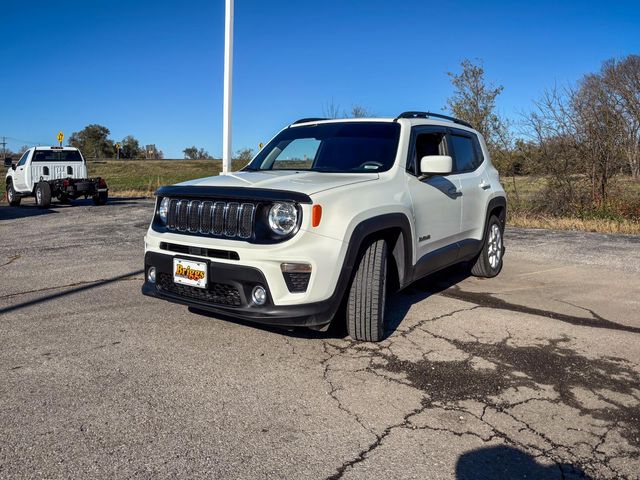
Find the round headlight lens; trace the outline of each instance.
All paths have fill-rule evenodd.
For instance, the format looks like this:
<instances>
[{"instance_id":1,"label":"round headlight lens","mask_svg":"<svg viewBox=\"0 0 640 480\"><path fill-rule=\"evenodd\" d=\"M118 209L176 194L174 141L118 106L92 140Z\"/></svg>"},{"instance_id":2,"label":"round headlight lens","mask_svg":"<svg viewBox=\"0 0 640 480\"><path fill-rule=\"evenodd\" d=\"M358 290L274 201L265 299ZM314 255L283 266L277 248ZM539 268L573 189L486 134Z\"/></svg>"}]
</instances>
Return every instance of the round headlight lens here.
<instances>
[{"instance_id":1,"label":"round headlight lens","mask_svg":"<svg viewBox=\"0 0 640 480\"><path fill-rule=\"evenodd\" d=\"M298 217L298 213L296 207L290 203L275 203L271 208L268 216L269 226L273 232L279 235L287 235L294 231L297 225Z\"/></svg>"},{"instance_id":2,"label":"round headlight lens","mask_svg":"<svg viewBox=\"0 0 640 480\"><path fill-rule=\"evenodd\" d=\"M162 222L166 225L167 223L168 214L170 199L166 197L164 198L163 198L161 202L158 210L158 214Z\"/></svg>"}]
</instances>

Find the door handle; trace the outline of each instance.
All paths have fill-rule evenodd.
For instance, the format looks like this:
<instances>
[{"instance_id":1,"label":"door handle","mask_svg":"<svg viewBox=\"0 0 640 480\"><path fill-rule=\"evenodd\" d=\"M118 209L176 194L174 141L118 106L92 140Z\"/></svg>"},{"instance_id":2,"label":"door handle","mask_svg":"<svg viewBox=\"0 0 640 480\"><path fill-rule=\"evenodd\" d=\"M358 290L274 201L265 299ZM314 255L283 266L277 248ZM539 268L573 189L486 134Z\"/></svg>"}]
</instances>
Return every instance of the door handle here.
<instances>
[{"instance_id":1,"label":"door handle","mask_svg":"<svg viewBox=\"0 0 640 480\"><path fill-rule=\"evenodd\" d=\"M455 187L450 187L447 192L450 196L454 196L457 197L462 195L462 192Z\"/></svg>"},{"instance_id":2,"label":"door handle","mask_svg":"<svg viewBox=\"0 0 640 480\"><path fill-rule=\"evenodd\" d=\"M484 180L482 180L482 182L478 186L484 190L491 188L491 185Z\"/></svg>"}]
</instances>

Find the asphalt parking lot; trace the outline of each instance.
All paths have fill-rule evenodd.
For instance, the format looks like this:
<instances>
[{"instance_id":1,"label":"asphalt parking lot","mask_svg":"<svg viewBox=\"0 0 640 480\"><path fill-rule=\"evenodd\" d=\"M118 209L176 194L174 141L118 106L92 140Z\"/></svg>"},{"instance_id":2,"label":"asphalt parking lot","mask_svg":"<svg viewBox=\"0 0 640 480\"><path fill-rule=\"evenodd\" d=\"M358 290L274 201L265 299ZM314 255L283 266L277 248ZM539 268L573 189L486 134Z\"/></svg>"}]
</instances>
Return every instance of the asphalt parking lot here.
<instances>
[{"instance_id":1,"label":"asphalt parking lot","mask_svg":"<svg viewBox=\"0 0 640 480\"><path fill-rule=\"evenodd\" d=\"M272 478L355 479L388 478L442 479L555 478L640 478L640 238L585 233L508 230L504 271L497 279L481 280L466 276L463 269L452 269L413 285L391 302L391 335L380 344L355 343L340 334L270 329L190 313L187 308L141 296L143 239L153 208L149 200L117 199L100 208L86 202L39 211L27 200L22 208L0 207L0 478Z\"/></svg>"}]
</instances>

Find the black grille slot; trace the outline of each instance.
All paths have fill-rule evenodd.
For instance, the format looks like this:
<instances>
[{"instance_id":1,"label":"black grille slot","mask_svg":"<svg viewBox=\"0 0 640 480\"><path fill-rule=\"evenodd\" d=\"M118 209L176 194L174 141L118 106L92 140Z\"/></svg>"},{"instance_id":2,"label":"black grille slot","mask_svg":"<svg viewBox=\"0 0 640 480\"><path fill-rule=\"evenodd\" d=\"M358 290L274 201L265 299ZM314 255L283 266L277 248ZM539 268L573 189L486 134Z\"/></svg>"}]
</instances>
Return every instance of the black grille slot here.
<instances>
[{"instance_id":1,"label":"black grille slot","mask_svg":"<svg viewBox=\"0 0 640 480\"><path fill-rule=\"evenodd\" d=\"M177 217L177 212L178 200L173 199L171 200L170 200L168 216L168 222L167 224L168 228L173 229L177 228L177 223L176 225Z\"/></svg>"},{"instance_id":2,"label":"black grille slot","mask_svg":"<svg viewBox=\"0 0 640 480\"><path fill-rule=\"evenodd\" d=\"M292 293L298 293L305 292L307 289L311 274L312 273L295 273L285 272L283 274L288 290Z\"/></svg>"},{"instance_id":3,"label":"black grille slot","mask_svg":"<svg viewBox=\"0 0 640 480\"><path fill-rule=\"evenodd\" d=\"M176 199L171 199L169 203L167 226L167 230L222 237L245 239L250 239L254 232L255 213L257 208L254 203L246 203L215 201Z\"/></svg>"},{"instance_id":4,"label":"black grille slot","mask_svg":"<svg viewBox=\"0 0 640 480\"><path fill-rule=\"evenodd\" d=\"M215 235L222 235L224 231L224 226L225 206L226 206L224 202L217 202L214 204L213 219L213 224L211 233Z\"/></svg>"},{"instance_id":5,"label":"black grille slot","mask_svg":"<svg viewBox=\"0 0 640 480\"><path fill-rule=\"evenodd\" d=\"M189 201L188 212L188 230L191 232L198 232L200 228L200 213L201 202L197 200Z\"/></svg>"},{"instance_id":6,"label":"black grille slot","mask_svg":"<svg viewBox=\"0 0 640 480\"><path fill-rule=\"evenodd\" d=\"M239 215L238 236L242 238L248 238L252 235L254 217L255 205L246 203L241 206L241 210Z\"/></svg>"},{"instance_id":7,"label":"black grille slot","mask_svg":"<svg viewBox=\"0 0 640 480\"><path fill-rule=\"evenodd\" d=\"M236 236L238 222L239 204L234 202L232 202L227 204L225 219L225 228L224 230L225 236L231 237Z\"/></svg>"},{"instance_id":8,"label":"black grille slot","mask_svg":"<svg viewBox=\"0 0 640 480\"><path fill-rule=\"evenodd\" d=\"M166 273L159 273L158 277L157 288L179 296L191 298L214 304L237 307L241 305L241 299L240 294L237 288L231 285L216 283L210 283L208 289L203 289L174 283L171 275Z\"/></svg>"},{"instance_id":9,"label":"black grille slot","mask_svg":"<svg viewBox=\"0 0 640 480\"><path fill-rule=\"evenodd\" d=\"M188 201L184 200L178 201L177 210L177 216L176 225L178 230L183 231L187 231L188 217Z\"/></svg>"},{"instance_id":10,"label":"black grille slot","mask_svg":"<svg viewBox=\"0 0 640 480\"><path fill-rule=\"evenodd\" d=\"M209 201L205 201L202 205L202 209L200 213L200 232L207 234L211 232L212 220L212 216L211 218L213 207L213 203Z\"/></svg>"}]
</instances>

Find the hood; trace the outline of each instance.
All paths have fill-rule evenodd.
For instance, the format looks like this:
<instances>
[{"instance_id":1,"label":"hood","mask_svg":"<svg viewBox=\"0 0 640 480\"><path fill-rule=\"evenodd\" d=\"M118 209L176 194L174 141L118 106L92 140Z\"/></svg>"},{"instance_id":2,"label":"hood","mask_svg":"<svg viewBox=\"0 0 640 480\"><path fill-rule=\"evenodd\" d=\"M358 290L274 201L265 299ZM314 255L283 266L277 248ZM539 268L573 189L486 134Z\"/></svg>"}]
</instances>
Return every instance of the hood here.
<instances>
[{"instance_id":1,"label":"hood","mask_svg":"<svg viewBox=\"0 0 640 480\"><path fill-rule=\"evenodd\" d=\"M330 173L322 172L283 171L237 172L231 174L208 177L184 182L176 185L183 186L208 186L257 188L292 191L298 192L310 195L331 189L379 179L379 175L375 173Z\"/></svg>"}]
</instances>

